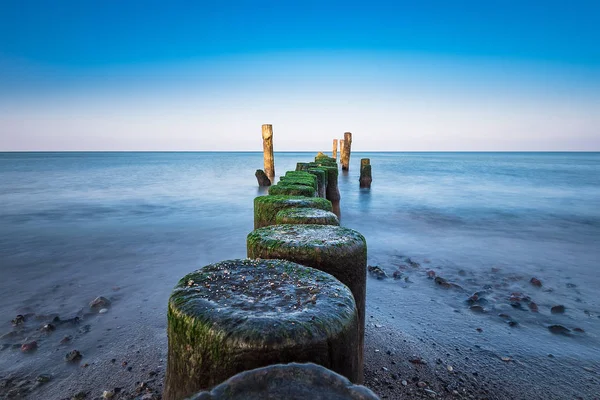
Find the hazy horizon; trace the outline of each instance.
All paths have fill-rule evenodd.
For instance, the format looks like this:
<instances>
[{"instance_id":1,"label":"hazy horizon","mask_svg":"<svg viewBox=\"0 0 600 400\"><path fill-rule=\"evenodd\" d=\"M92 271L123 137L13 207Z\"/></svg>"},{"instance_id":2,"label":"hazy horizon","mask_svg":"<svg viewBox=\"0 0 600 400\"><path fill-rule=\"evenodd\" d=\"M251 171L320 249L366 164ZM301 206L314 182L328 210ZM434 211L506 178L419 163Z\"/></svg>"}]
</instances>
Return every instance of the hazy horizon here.
<instances>
[{"instance_id":1,"label":"hazy horizon","mask_svg":"<svg viewBox=\"0 0 600 400\"><path fill-rule=\"evenodd\" d=\"M436 0L415 5L380 2L285 3L232 1L225 4L196 4L173 8L157 2L86 4L66 1L53 6L40 2L34 8L12 3L0 7L0 151L261 151L261 124L273 123L275 151L330 150L332 138L342 138L345 131L353 132L353 151L600 151L600 51L597 45L600 4L574 0L566 10L560 2L522 4L510 1L502 6L469 1L455 5Z\"/></svg>"}]
</instances>

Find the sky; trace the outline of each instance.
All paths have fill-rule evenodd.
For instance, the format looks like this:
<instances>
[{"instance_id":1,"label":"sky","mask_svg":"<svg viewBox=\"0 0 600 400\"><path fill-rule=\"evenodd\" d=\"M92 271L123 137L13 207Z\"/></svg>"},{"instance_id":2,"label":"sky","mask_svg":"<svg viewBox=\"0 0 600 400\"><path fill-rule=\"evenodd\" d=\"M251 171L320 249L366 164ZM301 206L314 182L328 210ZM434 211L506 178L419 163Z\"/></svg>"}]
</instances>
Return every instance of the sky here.
<instances>
[{"instance_id":1,"label":"sky","mask_svg":"<svg viewBox=\"0 0 600 400\"><path fill-rule=\"evenodd\" d=\"M8 1L0 2L0 151L129 151L261 151L261 124L273 124L275 151L330 150L332 140L352 131L354 151L600 151L600 0L532 1L520 0L474 1L351 1L304 0L204 1Z\"/></svg>"}]
</instances>

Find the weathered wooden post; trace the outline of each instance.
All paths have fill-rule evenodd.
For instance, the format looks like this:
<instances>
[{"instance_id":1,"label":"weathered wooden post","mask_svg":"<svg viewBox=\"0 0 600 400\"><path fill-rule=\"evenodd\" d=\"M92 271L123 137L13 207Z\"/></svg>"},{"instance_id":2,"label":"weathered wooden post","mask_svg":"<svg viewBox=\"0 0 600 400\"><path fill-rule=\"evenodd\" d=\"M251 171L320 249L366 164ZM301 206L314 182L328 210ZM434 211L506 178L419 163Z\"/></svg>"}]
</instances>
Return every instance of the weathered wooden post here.
<instances>
[{"instance_id":1,"label":"weathered wooden post","mask_svg":"<svg viewBox=\"0 0 600 400\"><path fill-rule=\"evenodd\" d=\"M334 225L339 226L339 218L332 212L314 208L287 208L289 209L284 209L278 212L276 216L276 224L305 224L328 225Z\"/></svg>"},{"instance_id":2,"label":"weathered wooden post","mask_svg":"<svg viewBox=\"0 0 600 400\"><path fill-rule=\"evenodd\" d=\"M168 358L163 400L182 400L201 390L208 389L243 371L275 364L295 362L319 364L340 374L356 383L360 377L358 346L359 322L355 301L349 289L330 274L285 260L254 260L243 259L225 261L209 265L187 275L179 281L170 297L168 307Z\"/></svg>"},{"instance_id":3,"label":"weathered wooden post","mask_svg":"<svg viewBox=\"0 0 600 400\"><path fill-rule=\"evenodd\" d=\"M358 351L360 355L360 384L363 378L363 359L364 337L367 257L367 244L365 239L360 233L347 228L331 225L313 225L283 224L264 227L253 231L247 237L247 254L249 258L272 259L281 259L294 262L324 271L332 275L349 287L355 299L359 317L360 334Z\"/></svg>"},{"instance_id":4,"label":"weathered wooden post","mask_svg":"<svg viewBox=\"0 0 600 400\"><path fill-rule=\"evenodd\" d=\"M274 164L273 147L273 129L271 124L263 124L262 127L263 149L264 153L264 171L271 182L274 182L275 174Z\"/></svg>"},{"instance_id":5,"label":"weathered wooden post","mask_svg":"<svg viewBox=\"0 0 600 400\"><path fill-rule=\"evenodd\" d=\"M333 139L333 146L332 157L335 159L337 159L338 144L338 140L337 139Z\"/></svg>"},{"instance_id":6,"label":"weathered wooden post","mask_svg":"<svg viewBox=\"0 0 600 400\"><path fill-rule=\"evenodd\" d=\"M370 188L372 181L370 159L366 158L362 158L361 160L360 175L359 181L361 189L362 188Z\"/></svg>"},{"instance_id":7,"label":"weathered wooden post","mask_svg":"<svg viewBox=\"0 0 600 400\"><path fill-rule=\"evenodd\" d=\"M257 169L255 173L259 186L263 187L265 186L269 186L271 185L271 181L262 169Z\"/></svg>"},{"instance_id":8,"label":"weathered wooden post","mask_svg":"<svg viewBox=\"0 0 600 400\"><path fill-rule=\"evenodd\" d=\"M342 153L341 151L341 156L342 170L349 170L350 155L351 153L352 134L349 132L345 132L344 135L344 145Z\"/></svg>"},{"instance_id":9,"label":"weathered wooden post","mask_svg":"<svg viewBox=\"0 0 600 400\"><path fill-rule=\"evenodd\" d=\"M277 213L283 209L290 208L315 208L322 209L326 211L332 211L332 203L328 200L318 197L284 196L269 196L259 196L254 199L254 229L262 227L276 224L276 219Z\"/></svg>"},{"instance_id":10,"label":"weathered wooden post","mask_svg":"<svg viewBox=\"0 0 600 400\"><path fill-rule=\"evenodd\" d=\"M345 141L344 139L340 139L339 142L340 146L339 150L340 156L340 163L343 163L343 158L345 145Z\"/></svg>"},{"instance_id":11,"label":"weathered wooden post","mask_svg":"<svg viewBox=\"0 0 600 400\"><path fill-rule=\"evenodd\" d=\"M305 364L292 363L288 364L278 364L243 372L234 376L216 387L212 391L199 393L188 400L237 400L260 399L317 399L374 400L380 400L371 390L363 386L353 384L346 378L321 366L310 363Z\"/></svg>"}]
</instances>

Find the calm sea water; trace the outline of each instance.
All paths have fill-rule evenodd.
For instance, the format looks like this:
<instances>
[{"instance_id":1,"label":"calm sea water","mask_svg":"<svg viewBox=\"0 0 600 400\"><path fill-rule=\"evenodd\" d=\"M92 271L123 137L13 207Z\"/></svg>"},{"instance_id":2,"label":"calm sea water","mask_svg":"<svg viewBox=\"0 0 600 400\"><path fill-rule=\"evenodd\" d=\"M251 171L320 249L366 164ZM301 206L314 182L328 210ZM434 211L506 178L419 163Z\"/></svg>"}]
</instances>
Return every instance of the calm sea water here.
<instances>
[{"instance_id":1,"label":"calm sea water","mask_svg":"<svg viewBox=\"0 0 600 400\"><path fill-rule=\"evenodd\" d=\"M245 238L253 226L253 198L260 194L253 171L263 166L261 153L0 153L0 334L11 330L10 321L18 313L67 317L81 314L91 299L101 294L114 299L109 318L102 323L103 330L114 328L110 334L81 336L79 348L93 358L98 343L115 342L139 332L165 338L165 305L172 287L182 275L210 262L245 256ZM533 327L530 342L538 342L548 335L544 325L555 322L587 331L578 344L581 354L597 345L600 332L600 272L600 153L353 153L350 173L340 175L342 224L360 231L368 240L370 263L379 265L391 275L407 257L422 264L422 269L407 272L410 281L386 282L387 290L432 296L439 292L424 274L430 268L464 289L439 293L444 303L460 309L469 293L487 284L498 286L490 296L491 308L511 310L507 300L511 292L526 292L540 305L540 314L521 312L519 320L523 327ZM4 350L0 369L36 368L40 362L22 358L18 351ZM294 168L297 161L311 160L315 153L276 153L277 175ZM358 169L360 157L369 157L373 166L373 184L370 190L358 189ZM566 315L552 316L548 310L553 303L567 306ZM528 282L533 275L544 282L543 289L533 289ZM39 348L38 353L46 356L51 365L54 349ZM126 325L128 333L118 333Z\"/></svg>"}]
</instances>

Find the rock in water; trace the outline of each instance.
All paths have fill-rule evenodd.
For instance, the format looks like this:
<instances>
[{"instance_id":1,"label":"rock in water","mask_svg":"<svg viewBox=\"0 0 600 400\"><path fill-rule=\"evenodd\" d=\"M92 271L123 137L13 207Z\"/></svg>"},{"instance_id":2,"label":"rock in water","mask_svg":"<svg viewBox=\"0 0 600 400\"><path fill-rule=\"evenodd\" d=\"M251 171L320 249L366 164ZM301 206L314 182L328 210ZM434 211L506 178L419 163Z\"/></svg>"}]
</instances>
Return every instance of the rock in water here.
<instances>
[{"instance_id":1,"label":"rock in water","mask_svg":"<svg viewBox=\"0 0 600 400\"><path fill-rule=\"evenodd\" d=\"M266 174L263 169L257 169L255 173L258 183L259 186L264 187L271 186L271 182L267 175Z\"/></svg>"},{"instance_id":2,"label":"rock in water","mask_svg":"<svg viewBox=\"0 0 600 400\"><path fill-rule=\"evenodd\" d=\"M534 286L538 287L542 287L542 282L538 279L534 277L532 277L530 281L530 283Z\"/></svg>"},{"instance_id":3,"label":"rock in water","mask_svg":"<svg viewBox=\"0 0 600 400\"><path fill-rule=\"evenodd\" d=\"M571 332L570 329L567 328L561 325L556 324L548 326L549 331L555 334L560 334L567 335Z\"/></svg>"},{"instance_id":4,"label":"rock in water","mask_svg":"<svg viewBox=\"0 0 600 400\"><path fill-rule=\"evenodd\" d=\"M32 341L32 342L25 343L21 345L21 351L25 353L31 352L37 349L38 346L36 341Z\"/></svg>"},{"instance_id":5,"label":"rock in water","mask_svg":"<svg viewBox=\"0 0 600 400\"><path fill-rule=\"evenodd\" d=\"M96 298L89 304L90 308L94 310L98 310L109 307L111 303L107 298L100 296Z\"/></svg>"},{"instance_id":6,"label":"rock in water","mask_svg":"<svg viewBox=\"0 0 600 400\"><path fill-rule=\"evenodd\" d=\"M82 357L81 353L77 350L73 350L71 351L65 355L65 360L68 362L75 362L81 359Z\"/></svg>"},{"instance_id":7,"label":"rock in water","mask_svg":"<svg viewBox=\"0 0 600 400\"><path fill-rule=\"evenodd\" d=\"M327 273L284 260L256 260L245 259L225 261L206 266L184 277L176 286L170 298L168 308L168 358L164 396L165 400L182 399L199 391L210 388L243 371L279 363L296 362L311 362L321 365L356 381L359 377L358 317L353 295L347 287Z\"/></svg>"},{"instance_id":8,"label":"rock in water","mask_svg":"<svg viewBox=\"0 0 600 400\"><path fill-rule=\"evenodd\" d=\"M377 266L368 266L367 269L370 275L371 275L379 280L382 280L387 278L388 277L384 270Z\"/></svg>"},{"instance_id":9,"label":"rock in water","mask_svg":"<svg viewBox=\"0 0 600 400\"><path fill-rule=\"evenodd\" d=\"M563 314L565 311L565 306L563 305L556 305L551 308L551 313L554 314Z\"/></svg>"},{"instance_id":10,"label":"rock in water","mask_svg":"<svg viewBox=\"0 0 600 400\"><path fill-rule=\"evenodd\" d=\"M302 400L306 399L317 400L378 400L377 396L370 390L363 386L353 385L348 379L321 366L309 363L305 364L290 363L285 365L279 364L243 372L229 379L216 387L210 392L201 392L190 398L190 400L258 400L273 399Z\"/></svg>"},{"instance_id":11,"label":"rock in water","mask_svg":"<svg viewBox=\"0 0 600 400\"><path fill-rule=\"evenodd\" d=\"M25 322L25 318L24 316L19 314L11 322L13 326L17 326L21 325Z\"/></svg>"}]
</instances>

